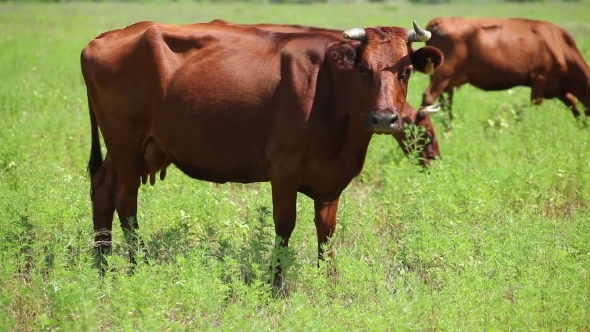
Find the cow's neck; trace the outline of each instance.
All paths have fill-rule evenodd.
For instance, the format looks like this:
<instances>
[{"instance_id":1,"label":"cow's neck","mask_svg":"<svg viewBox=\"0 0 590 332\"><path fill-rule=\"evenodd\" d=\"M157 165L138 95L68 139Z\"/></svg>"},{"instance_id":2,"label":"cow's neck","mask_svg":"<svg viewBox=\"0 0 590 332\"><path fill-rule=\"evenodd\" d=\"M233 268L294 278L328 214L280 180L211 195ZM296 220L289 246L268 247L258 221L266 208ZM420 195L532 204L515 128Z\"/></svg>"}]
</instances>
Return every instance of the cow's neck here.
<instances>
[{"instance_id":1,"label":"cow's neck","mask_svg":"<svg viewBox=\"0 0 590 332\"><path fill-rule=\"evenodd\" d=\"M345 164L348 169L345 171L352 177L358 175L362 170L367 152L373 133L366 129L365 124L365 112L360 112L358 110L350 115L351 119L349 123L345 143L340 151L339 158L343 167Z\"/></svg>"},{"instance_id":2,"label":"cow's neck","mask_svg":"<svg viewBox=\"0 0 590 332\"><path fill-rule=\"evenodd\" d=\"M329 105L324 105L329 111L329 129L323 132L323 136L320 140L323 152L321 158L326 162L325 167L334 167L334 172L340 173L343 179L351 178L357 175L362 169L367 151L372 135L366 128L367 113L371 105L362 97L365 93L364 78L360 73L352 70L341 71L337 69L325 66L323 73L327 75L323 77L326 84L332 88L331 93L334 97Z\"/></svg>"},{"instance_id":3,"label":"cow's neck","mask_svg":"<svg viewBox=\"0 0 590 332\"><path fill-rule=\"evenodd\" d=\"M348 149L350 151L366 151L372 137L374 134L366 129L364 123L364 119L357 119L350 122L349 133L347 143L344 149Z\"/></svg>"},{"instance_id":4,"label":"cow's neck","mask_svg":"<svg viewBox=\"0 0 590 332\"><path fill-rule=\"evenodd\" d=\"M335 135L330 135L319 150L315 150L313 161L308 166L307 172L299 191L315 200L324 201L330 201L338 197L351 181L355 177L362 171L369 143L373 134L369 132L363 127L353 124L354 121L349 121L348 125L344 128L340 127Z\"/></svg>"}]
</instances>

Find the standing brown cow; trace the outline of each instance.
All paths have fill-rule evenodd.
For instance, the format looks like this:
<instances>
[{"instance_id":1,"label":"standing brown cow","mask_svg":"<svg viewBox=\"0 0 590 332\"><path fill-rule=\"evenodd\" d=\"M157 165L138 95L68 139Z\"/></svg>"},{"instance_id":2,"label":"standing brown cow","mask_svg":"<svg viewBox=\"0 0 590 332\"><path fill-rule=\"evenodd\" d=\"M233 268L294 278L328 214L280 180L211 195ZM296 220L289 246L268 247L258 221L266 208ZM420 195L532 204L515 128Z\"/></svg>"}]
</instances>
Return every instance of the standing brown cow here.
<instances>
[{"instance_id":1,"label":"standing brown cow","mask_svg":"<svg viewBox=\"0 0 590 332\"><path fill-rule=\"evenodd\" d=\"M137 200L141 177L152 176L172 164L192 178L219 183L233 182L246 183L271 181L275 230L280 246L287 246L295 225L297 192L301 192L314 200L319 257L323 257L322 245L334 234L339 197L350 182L362 169L369 143L374 133L393 133L402 129L401 110L405 103L409 78L413 69L430 74L443 62L442 52L432 46L412 50L411 43L428 39L430 34L414 24L414 30L395 27L354 28L343 33L345 40L325 33L278 33L251 27L211 24L169 25L150 22L140 22L122 29L103 33L89 43L81 53L81 67L88 93L92 140L89 168L96 247L101 254L110 249L113 214L116 209L124 232L133 234L136 228ZM108 152L103 162L100 146L99 128ZM275 270L275 284L280 284L281 269Z\"/></svg>"},{"instance_id":2,"label":"standing brown cow","mask_svg":"<svg viewBox=\"0 0 590 332\"><path fill-rule=\"evenodd\" d=\"M590 70L580 53L571 35L560 27L548 22L523 19L441 17L430 21L427 27L432 33L432 37L426 44L438 48L444 53L445 59L444 65L431 77L431 83L424 93L422 105L431 105L439 96L450 113L452 106L453 89L467 83L486 91L507 89L517 86L531 86L531 100L537 105L541 104L543 98L558 98L568 106L577 118L580 114L576 102L576 98L586 107L585 115L590 117ZM442 97L443 91L449 94L447 102Z\"/></svg>"},{"instance_id":3,"label":"standing brown cow","mask_svg":"<svg viewBox=\"0 0 590 332\"><path fill-rule=\"evenodd\" d=\"M439 111L440 107L429 106L420 108L418 111L406 101L402 111L402 118L405 124L414 125L421 127L421 131L412 137L408 137L406 131L396 132L392 134L407 157L415 149L420 154L419 163L423 166L428 166L432 160L442 157L441 156L434 127L429 117L429 115ZM277 32L295 33L306 32L321 32L330 34L343 39L342 30L329 29L299 25L274 24L262 23L260 24L245 25L246 26L253 26L262 29ZM230 25L244 25L230 22L219 19L211 21L211 23Z\"/></svg>"}]
</instances>

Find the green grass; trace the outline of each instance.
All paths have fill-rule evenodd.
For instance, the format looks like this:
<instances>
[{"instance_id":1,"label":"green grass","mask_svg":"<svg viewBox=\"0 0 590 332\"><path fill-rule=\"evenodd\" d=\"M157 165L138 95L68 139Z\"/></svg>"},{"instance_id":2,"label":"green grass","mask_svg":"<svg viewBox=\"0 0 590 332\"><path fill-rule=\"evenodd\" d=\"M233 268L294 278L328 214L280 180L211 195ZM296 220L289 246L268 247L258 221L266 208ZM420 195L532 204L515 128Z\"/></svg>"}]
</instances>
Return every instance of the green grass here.
<instances>
[{"instance_id":1,"label":"green grass","mask_svg":"<svg viewBox=\"0 0 590 332\"><path fill-rule=\"evenodd\" d=\"M133 275L129 275L121 229L114 227L115 248L109 264L114 268L102 279L92 267L92 227L88 177L85 170L90 147L89 120L79 62L80 50L99 33L145 19L174 23L204 21L218 18L247 23L263 22L294 23L340 28L381 25L411 26L412 18L424 24L435 15L528 17L548 20L570 28L585 58L590 59L590 26L587 1L572 3L488 3L424 6L401 3L296 6L198 3L78 3L52 4L0 3L0 330L64 330L68 331L137 330L333 330L554 331L590 331L590 132L558 101L548 100L540 107L529 107L529 88L487 93L465 86L455 93L455 130L443 134L443 115L435 115L443 159L434 163L428 175L407 160L390 136L376 136L372 142L363 173L343 192L335 243L340 278L335 285L326 276L326 266L316 267L316 243L312 201L300 195L298 209L299 221L291 241L292 266L287 271L288 298L273 298L267 280L273 237L269 184L219 185L191 180L172 167L165 181L141 188L138 219L148 250L149 265L140 261ZM418 106L428 77L416 75L411 81L409 101Z\"/></svg>"}]
</instances>

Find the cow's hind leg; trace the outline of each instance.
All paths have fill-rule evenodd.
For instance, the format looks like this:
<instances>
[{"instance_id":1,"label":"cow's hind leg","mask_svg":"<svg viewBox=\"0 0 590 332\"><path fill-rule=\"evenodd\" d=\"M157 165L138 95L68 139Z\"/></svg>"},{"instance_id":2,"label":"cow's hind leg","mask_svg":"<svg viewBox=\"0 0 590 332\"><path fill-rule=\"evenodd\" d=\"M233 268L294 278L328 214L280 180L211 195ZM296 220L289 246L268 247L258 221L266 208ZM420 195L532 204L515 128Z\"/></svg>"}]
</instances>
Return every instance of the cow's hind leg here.
<instances>
[{"instance_id":1,"label":"cow's hind leg","mask_svg":"<svg viewBox=\"0 0 590 332\"><path fill-rule=\"evenodd\" d=\"M133 177L128 174L121 174L119 177L117 192L115 202L117 212L124 235L127 244L130 245L129 256L130 262L134 264L136 263L135 256L137 247L144 248L144 244L137 232L139 227L137 219L137 211L138 191L140 184L140 175L136 173Z\"/></svg>"},{"instance_id":2,"label":"cow's hind leg","mask_svg":"<svg viewBox=\"0 0 590 332\"><path fill-rule=\"evenodd\" d=\"M134 264L136 263L135 256L137 247L143 248L143 243L139 237L137 232L138 228L137 215L138 192L141 182L142 175L147 173L140 154L142 145L142 140L135 135L129 135L126 140L125 149L120 149L116 151L118 155L111 155L112 159L117 161L114 164L114 172L116 175L117 185L114 194L114 202L126 242L130 247L129 251L130 261Z\"/></svg>"},{"instance_id":3,"label":"cow's hind leg","mask_svg":"<svg viewBox=\"0 0 590 332\"><path fill-rule=\"evenodd\" d=\"M91 177L91 197L93 212L94 234L94 244L96 256L96 263L102 275L104 274L106 265L105 256L111 253L112 237L112 223L115 210L114 197L115 179L108 154L105 160L100 167L97 173Z\"/></svg>"},{"instance_id":4,"label":"cow's hind leg","mask_svg":"<svg viewBox=\"0 0 590 332\"><path fill-rule=\"evenodd\" d=\"M166 173L166 169L170 163L167 158L165 153L153 138L149 137L144 139L142 144L137 144L138 149L142 145L141 150L144 158L134 159L128 158L133 154L122 154L126 157L120 162L119 173L118 189L116 197L116 208L125 237L127 244L131 245L130 252L130 261L134 264L136 263L135 256L138 246L143 251L145 246L143 240L139 237L138 232L139 227L137 217L137 210L138 190L141 182L146 183L149 175L150 184L154 186L156 173L160 171L160 179L164 180ZM134 148L129 151L136 151Z\"/></svg>"}]
</instances>

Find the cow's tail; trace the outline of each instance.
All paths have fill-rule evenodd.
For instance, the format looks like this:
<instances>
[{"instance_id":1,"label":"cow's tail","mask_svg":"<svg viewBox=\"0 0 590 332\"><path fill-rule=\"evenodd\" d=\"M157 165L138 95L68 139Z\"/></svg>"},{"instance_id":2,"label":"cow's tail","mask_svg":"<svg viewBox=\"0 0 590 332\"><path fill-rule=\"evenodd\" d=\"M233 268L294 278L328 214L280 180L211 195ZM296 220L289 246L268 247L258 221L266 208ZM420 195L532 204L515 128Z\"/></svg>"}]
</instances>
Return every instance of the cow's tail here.
<instances>
[{"instance_id":1,"label":"cow's tail","mask_svg":"<svg viewBox=\"0 0 590 332\"><path fill-rule=\"evenodd\" d=\"M100 140L98 126L97 122L92 105L88 96L88 105L90 118L91 128L91 147L90 156L87 169L89 174L91 178L96 174L102 165L103 161Z\"/></svg>"}]
</instances>

